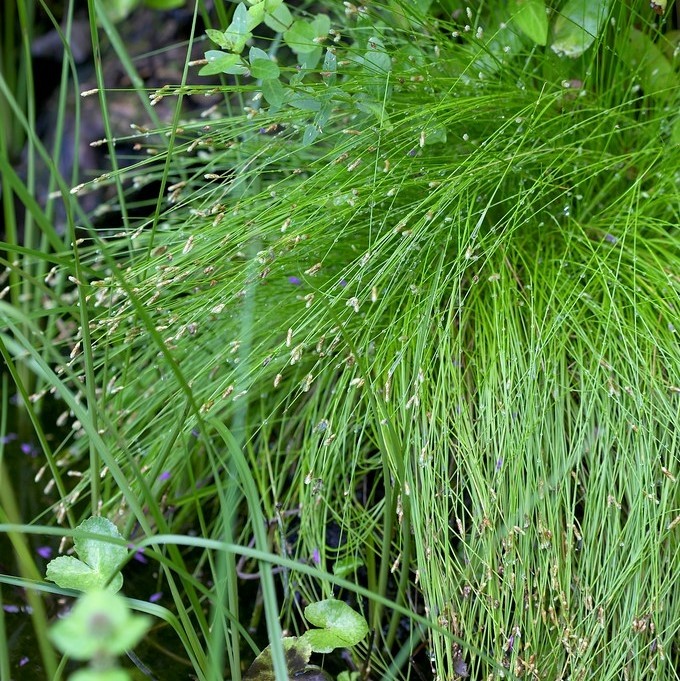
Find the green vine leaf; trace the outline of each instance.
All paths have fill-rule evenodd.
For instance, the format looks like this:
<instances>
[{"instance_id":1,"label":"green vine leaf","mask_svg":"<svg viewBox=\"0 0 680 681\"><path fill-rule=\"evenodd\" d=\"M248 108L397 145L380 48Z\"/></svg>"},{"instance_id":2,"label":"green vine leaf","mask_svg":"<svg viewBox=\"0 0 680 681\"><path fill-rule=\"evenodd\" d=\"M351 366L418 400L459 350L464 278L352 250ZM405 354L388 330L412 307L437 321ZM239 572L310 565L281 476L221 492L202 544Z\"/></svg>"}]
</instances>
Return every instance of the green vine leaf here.
<instances>
[{"instance_id":1,"label":"green vine leaf","mask_svg":"<svg viewBox=\"0 0 680 681\"><path fill-rule=\"evenodd\" d=\"M223 35L226 42L225 48L235 53L240 54L244 48L246 43L252 36L249 27L251 19L247 7L244 3L239 3L236 8L231 23Z\"/></svg>"},{"instance_id":2,"label":"green vine leaf","mask_svg":"<svg viewBox=\"0 0 680 681\"><path fill-rule=\"evenodd\" d=\"M243 65L242 60L239 54L229 53L218 50L210 50L205 53L205 57L208 63L200 69L199 75L204 76L224 73L234 75L241 75L246 73L248 69Z\"/></svg>"},{"instance_id":3,"label":"green vine leaf","mask_svg":"<svg viewBox=\"0 0 680 681\"><path fill-rule=\"evenodd\" d=\"M299 55L306 54L318 49L318 45L315 41L317 34L313 25L303 20L296 20L288 30L284 33L283 37L286 44L295 54Z\"/></svg>"},{"instance_id":4,"label":"green vine leaf","mask_svg":"<svg viewBox=\"0 0 680 681\"><path fill-rule=\"evenodd\" d=\"M253 77L260 80L275 79L279 77L280 73L279 66L269 56L266 52L256 47L250 47L249 60L251 66L250 70Z\"/></svg>"},{"instance_id":5,"label":"green vine leaf","mask_svg":"<svg viewBox=\"0 0 680 681\"><path fill-rule=\"evenodd\" d=\"M51 560L47 566L46 578L54 582L60 587L86 591L105 587L110 578L113 577L106 588L112 592L117 592L122 587L123 578L119 571L120 566L127 556L127 549L123 546L96 539L82 538L76 536L74 540L74 549L79 558L68 556L61 556ZM92 516L75 529L119 540L124 540L114 524L106 518Z\"/></svg>"},{"instance_id":6,"label":"green vine leaf","mask_svg":"<svg viewBox=\"0 0 680 681\"><path fill-rule=\"evenodd\" d=\"M261 88L263 96L268 103L272 107L278 108L284 104L286 93L283 86L279 80L275 79L266 79L268 80L263 80Z\"/></svg>"},{"instance_id":7,"label":"green vine leaf","mask_svg":"<svg viewBox=\"0 0 680 681\"><path fill-rule=\"evenodd\" d=\"M292 15L285 4L280 4L272 9L267 8L267 12L265 15L264 22L269 28L278 33L282 33L288 30L293 24L293 19Z\"/></svg>"}]
</instances>

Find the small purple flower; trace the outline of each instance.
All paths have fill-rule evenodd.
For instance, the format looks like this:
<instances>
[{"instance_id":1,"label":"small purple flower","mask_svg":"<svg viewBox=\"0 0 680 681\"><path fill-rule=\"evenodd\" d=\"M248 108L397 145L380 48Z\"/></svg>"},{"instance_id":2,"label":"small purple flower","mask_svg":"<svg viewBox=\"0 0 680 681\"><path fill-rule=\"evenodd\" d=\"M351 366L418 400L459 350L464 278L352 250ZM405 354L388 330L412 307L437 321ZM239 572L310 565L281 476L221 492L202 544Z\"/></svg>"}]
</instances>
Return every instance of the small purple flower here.
<instances>
[{"instance_id":1,"label":"small purple flower","mask_svg":"<svg viewBox=\"0 0 680 681\"><path fill-rule=\"evenodd\" d=\"M343 288L347 286L347 281L343 278L342 277L339 281L339 286Z\"/></svg>"},{"instance_id":2,"label":"small purple flower","mask_svg":"<svg viewBox=\"0 0 680 681\"><path fill-rule=\"evenodd\" d=\"M16 605L3 605L3 609L6 613L15 614L19 613L20 611L20 607Z\"/></svg>"},{"instance_id":3,"label":"small purple flower","mask_svg":"<svg viewBox=\"0 0 680 681\"><path fill-rule=\"evenodd\" d=\"M191 432L191 435L196 438L199 438L200 434L200 430L197 428L193 428Z\"/></svg>"},{"instance_id":4,"label":"small purple flower","mask_svg":"<svg viewBox=\"0 0 680 681\"><path fill-rule=\"evenodd\" d=\"M20 448L23 454L31 457L35 457L38 452L37 448L31 443L21 443Z\"/></svg>"},{"instance_id":5,"label":"small purple flower","mask_svg":"<svg viewBox=\"0 0 680 681\"><path fill-rule=\"evenodd\" d=\"M30 658L26 656L24 656L20 659L19 664L19 666L22 667L26 665L30 660Z\"/></svg>"},{"instance_id":6,"label":"small purple flower","mask_svg":"<svg viewBox=\"0 0 680 681\"><path fill-rule=\"evenodd\" d=\"M10 432L5 435L1 437L0 438L0 443L4 445L9 443L17 439L17 434L12 432Z\"/></svg>"},{"instance_id":7,"label":"small purple flower","mask_svg":"<svg viewBox=\"0 0 680 681\"><path fill-rule=\"evenodd\" d=\"M613 245L617 244L617 238L611 234L610 233L606 233L604 237L604 240Z\"/></svg>"},{"instance_id":8,"label":"small purple flower","mask_svg":"<svg viewBox=\"0 0 680 681\"><path fill-rule=\"evenodd\" d=\"M417 153L417 149L415 148L412 149L408 151L408 156L413 157L415 157Z\"/></svg>"},{"instance_id":9,"label":"small purple flower","mask_svg":"<svg viewBox=\"0 0 680 681\"><path fill-rule=\"evenodd\" d=\"M289 276L288 278L288 282L293 285L298 286L302 285L302 280L299 278L295 276Z\"/></svg>"},{"instance_id":10,"label":"small purple flower","mask_svg":"<svg viewBox=\"0 0 680 681\"><path fill-rule=\"evenodd\" d=\"M496 466L496 471L500 471L502 467L503 463L503 459L504 458L500 457L497 459Z\"/></svg>"},{"instance_id":11,"label":"small purple flower","mask_svg":"<svg viewBox=\"0 0 680 681\"><path fill-rule=\"evenodd\" d=\"M163 597L163 592L156 592L152 594L151 594L149 598L150 603L155 603L162 599L162 595Z\"/></svg>"},{"instance_id":12,"label":"small purple flower","mask_svg":"<svg viewBox=\"0 0 680 681\"><path fill-rule=\"evenodd\" d=\"M133 559L140 563L144 564L148 564L148 559L145 557L143 548L139 550L134 554Z\"/></svg>"},{"instance_id":13,"label":"small purple flower","mask_svg":"<svg viewBox=\"0 0 680 681\"><path fill-rule=\"evenodd\" d=\"M36 549L37 554L42 558L46 560L50 559L54 550L49 546L41 546Z\"/></svg>"},{"instance_id":14,"label":"small purple flower","mask_svg":"<svg viewBox=\"0 0 680 681\"><path fill-rule=\"evenodd\" d=\"M164 481L168 480L171 476L171 472L166 470L162 472L159 476L159 480Z\"/></svg>"},{"instance_id":15,"label":"small purple flower","mask_svg":"<svg viewBox=\"0 0 680 681\"><path fill-rule=\"evenodd\" d=\"M316 566L321 564L321 560L320 553L318 549L319 548L314 548L312 554L312 560Z\"/></svg>"}]
</instances>

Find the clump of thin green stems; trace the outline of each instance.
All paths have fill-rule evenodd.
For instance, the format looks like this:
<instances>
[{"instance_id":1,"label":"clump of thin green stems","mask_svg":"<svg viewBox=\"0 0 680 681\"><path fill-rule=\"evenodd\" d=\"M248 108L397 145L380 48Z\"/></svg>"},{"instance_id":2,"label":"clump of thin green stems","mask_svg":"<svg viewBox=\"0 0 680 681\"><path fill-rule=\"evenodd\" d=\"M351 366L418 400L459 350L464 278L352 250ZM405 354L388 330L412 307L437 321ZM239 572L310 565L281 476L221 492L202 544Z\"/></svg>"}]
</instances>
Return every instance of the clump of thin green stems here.
<instances>
[{"instance_id":1,"label":"clump of thin green stems","mask_svg":"<svg viewBox=\"0 0 680 681\"><path fill-rule=\"evenodd\" d=\"M91 363L32 360L47 384L59 385L62 396L78 394L80 375L93 383L98 427L72 407L82 429L60 465L84 470L77 494L96 488L102 512L118 517L136 540L200 528L201 538L257 548L257 556L284 567L275 574L205 544L194 568L170 541L154 547L182 624L175 627L200 678L210 678L211 652L226 658L233 678L240 674L239 575L260 570L268 635L301 627L300 603L340 594L363 611L375 633L372 649L360 648L380 678L406 677L409 669L397 666L417 646L399 628L406 608L413 612L411 636L423 636L437 678L450 678L466 667L471 677L676 678L674 640L678 629L678 408L677 281L678 160L667 134L678 104L676 92L638 97L635 66L611 57L617 37L607 28L581 60L566 62L534 48L502 59L480 38L453 43L447 18L436 24L398 5L376 8L364 30L379 34L394 60L377 112L356 107L356 100L375 92L375 76L355 69L339 82L329 121L313 146L300 144L308 114L301 110L211 117L209 134L191 122L174 131L174 144L128 172L182 180L153 218L118 235L99 235L83 261ZM635 24L653 36L657 28L622 1L611 8L620 32ZM78 461L92 447L111 471L103 476ZM310 97L324 97L325 84L309 78ZM565 78L582 80L578 95L562 85ZM231 85L224 92L251 96L249 88ZM492 23L501 6L476 19ZM431 626L418 630L419 615Z\"/></svg>"}]
</instances>

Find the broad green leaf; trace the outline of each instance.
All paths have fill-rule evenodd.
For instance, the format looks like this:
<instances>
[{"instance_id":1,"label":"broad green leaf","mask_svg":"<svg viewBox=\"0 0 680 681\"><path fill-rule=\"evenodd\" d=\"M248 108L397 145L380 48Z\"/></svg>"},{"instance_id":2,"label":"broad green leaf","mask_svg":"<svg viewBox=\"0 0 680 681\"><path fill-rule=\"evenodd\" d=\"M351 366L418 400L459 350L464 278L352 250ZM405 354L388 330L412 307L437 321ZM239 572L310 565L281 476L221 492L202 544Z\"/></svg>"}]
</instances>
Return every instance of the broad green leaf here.
<instances>
[{"instance_id":1,"label":"broad green leaf","mask_svg":"<svg viewBox=\"0 0 680 681\"><path fill-rule=\"evenodd\" d=\"M321 74L324 81L327 85L331 86L335 84L337 73L337 58L334 52L327 50L324 60Z\"/></svg>"},{"instance_id":2,"label":"broad green leaf","mask_svg":"<svg viewBox=\"0 0 680 681\"><path fill-rule=\"evenodd\" d=\"M282 640L288 673L291 678L303 673L312 654L312 650L309 644L301 638L293 637L287 637ZM243 681L275 681L275 677L270 646L267 646L256 658L243 677Z\"/></svg>"},{"instance_id":3,"label":"broad green leaf","mask_svg":"<svg viewBox=\"0 0 680 681\"><path fill-rule=\"evenodd\" d=\"M514 0L511 3L511 9L513 13L512 22L530 39L535 43L542 46L547 45L548 30L549 24L544 0Z\"/></svg>"},{"instance_id":4,"label":"broad green leaf","mask_svg":"<svg viewBox=\"0 0 680 681\"><path fill-rule=\"evenodd\" d=\"M74 548L78 557L96 570L112 572L114 569L118 569L127 556L127 550L124 545L108 542L104 540L75 536L74 541ZM124 541L122 536L114 523L104 517L91 517L82 522L76 529L88 533L101 535L117 540Z\"/></svg>"},{"instance_id":5,"label":"broad green leaf","mask_svg":"<svg viewBox=\"0 0 680 681\"><path fill-rule=\"evenodd\" d=\"M327 36L329 31L331 27L330 17L326 14L317 14L317 15L312 22L312 25L316 33L316 37L320 37Z\"/></svg>"},{"instance_id":6,"label":"broad green leaf","mask_svg":"<svg viewBox=\"0 0 680 681\"><path fill-rule=\"evenodd\" d=\"M382 42L378 37L373 37L368 40L368 48L364 55L363 61L365 66L371 71L383 74L387 74L391 70L392 66L391 58L386 52Z\"/></svg>"},{"instance_id":7,"label":"broad green leaf","mask_svg":"<svg viewBox=\"0 0 680 681\"><path fill-rule=\"evenodd\" d=\"M248 8L248 23L247 21L248 30L251 31L256 27L261 24L264 19L266 11L264 2L261 2Z\"/></svg>"},{"instance_id":8,"label":"broad green leaf","mask_svg":"<svg viewBox=\"0 0 680 681\"><path fill-rule=\"evenodd\" d=\"M105 590L97 589L81 596L69 614L51 627L49 635L55 646L70 657L80 660L87 660L103 654L107 656L117 656L134 647L141 640L152 622L148 616L132 615L124 598Z\"/></svg>"},{"instance_id":9,"label":"broad green leaf","mask_svg":"<svg viewBox=\"0 0 680 681\"><path fill-rule=\"evenodd\" d=\"M251 64L256 60L269 60L270 58L268 54L263 50L257 47L253 46L249 49L248 59Z\"/></svg>"},{"instance_id":10,"label":"broad green leaf","mask_svg":"<svg viewBox=\"0 0 680 681\"><path fill-rule=\"evenodd\" d=\"M234 12L231 23L224 33L224 37L230 46L226 48L235 53L240 53L243 49L247 41L252 35L249 30L249 16L247 6L243 3L239 3Z\"/></svg>"},{"instance_id":11,"label":"broad green leaf","mask_svg":"<svg viewBox=\"0 0 680 681\"><path fill-rule=\"evenodd\" d=\"M280 73L279 67L275 62L268 58L266 59L257 59L251 62L251 67L250 69L252 77L260 80L275 79L279 77Z\"/></svg>"},{"instance_id":12,"label":"broad green leaf","mask_svg":"<svg viewBox=\"0 0 680 681\"><path fill-rule=\"evenodd\" d=\"M93 589L103 587L112 573L102 574L94 570L84 562L72 556L60 556L50 561L46 570L46 578L61 587L75 589L81 591L89 591ZM123 582L122 574L118 573L112 580L108 588L115 592L122 588Z\"/></svg>"},{"instance_id":13,"label":"broad green leaf","mask_svg":"<svg viewBox=\"0 0 680 681\"><path fill-rule=\"evenodd\" d=\"M261 88L263 96L268 103L273 107L279 107L284 103L285 91L280 81L276 79L263 80Z\"/></svg>"},{"instance_id":14,"label":"broad green leaf","mask_svg":"<svg viewBox=\"0 0 680 681\"><path fill-rule=\"evenodd\" d=\"M303 145L308 145L313 143L320 134L320 130L313 124L308 124L305 128L303 135Z\"/></svg>"},{"instance_id":15,"label":"broad green leaf","mask_svg":"<svg viewBox=\"0 0 680 681\"><path fill-rule=\"evenodd\" d=\"M678 77L669 61L660 49L652 40L650 36L632 27L629 35L628 44L624 47L622 57L635 72L645 95L649 95L663 91L670 94L676 91L678 84Z\"/></svg>"},{"instance_id":16,"label":"broad green leaf","mask_svg":"<svg viewBox=\"0 0 680 681\"><path fill-rule=\"evenodd\" d=\"M303 92L297 92L289 99L288 103L295 108L307 111L319 111L321 108L321 103L318 98L308 95Z\"/></svg>"},{"instance_id":17,"label":"broad green leaf","mask_svg":"<svg viewBox=\"0 0 680 681\"><path fill-rule=\"evenodd\" d=\"M317 66L323 53L323 50L321 46L317 46L316 50L299 55L298 58L301 69L300 75L304 76L305 72L314 70Z\"/></svg>"},{"instance_id":18,"label":"broad green leaf","mask_svg":"<svg viewBox=\"0 0 680 681\"><path fill-rule=\"evenodd\" d=\"M75 536L74 549L80 559L70 556L60 556L47 563L46 578L65 588L71 588L83 591L104 587L109 579L114 576L107 588L114 593L122 587L123 578L119 571L120 566L127 556L127 549L122 545L110 543L105 540L93 539ZM92 516L75 529L119 540L123 539L115 525L106 518Z\"/></svg>"},{"instance_id":19,"label":"broad green leaf","mask_svg":"<svg viewBox=\"0 0 680 681\"><path fill-rule=\"evenodd\" d=\"M283 35L284 41L293 52L298 55L312 52L319 47L315 40L317 34L314 27L308 22L301 20L296 20L292 25Z\"/></svg>"},{"instance_id":20,"label":"broad green leaf","mask_svg":"<svg viewBox=\"0 0 680 681\"><path fill-rule=\"evenodd\" d=\"M304 612L306 619L312 624L323 629L310 629L300 638L307 641L314 652L325 653L330 653L336 648L354 646L364 638L368 632L368 626L364 618L342 601L335 599L328 599L307 605Z\"/></svg>"},{"instance_id":21,"label":"broad green leaf","mask_svg":"<svg viewBox=\"0 0 680 681\"><path fill-rule=\"evenodd\" d=\"M610 0L568 0L555 20L551 47L558 55L575 58L580 56L592 45L603 26L608 15Z\"/></svg>"},{"instance_id":22,"label":"broad green leaf","mask_svg":"<svg viewBox=\"0 0 680 681\"><path fill-rule=\"evenodd\" d=\"M282 33L288 30L293 25L293 17L285 4L281 4L270 11L269 9L265 15L264 22L269 28L278 33Z\"/></svg>"},{"instance_id":23,"label":"broad green leaf","mask_svg":"<svg viewBox=\"0 0 680 681\"><path fill-rule=\"evenodd\" d=\"M284 0L264 0L265 7L267 12L272 13L276 11L282 4Z\"/></svg>"},{"instance_id":24,"label":"broad green leaf","mask_svg":"<svg viewBox=\"0 0 680 681\"><path fill-rule=\"evenodd\" d=\"M442 144L447 142L447 131L445 125L436 125L434 123L426 129L424 143L425 145Z\"/></svg>"},{"instance_id":25,"label":"broad green leaf","mask_svg":"<svg viewBox=\"0 0 680 681\"><path fill-rule=\"evenodd\" d=\"M223 49L229 49L230 43L225 37L223 32L215 29L206 28L206 33L210 40L216 44Z\"/></svg>"},{"instance_id":26,"label":"broad green leaf","mask_svg":"<svg viewBox=\"0 0 680 681\"><path fill-rule=\"evenodd\" d=\"M677 29L668 31L662 36L657 44L668 60L673 64L674 68L680 69L680 30Z\"/></svg>"},{"instance_id":27,"label":"broad green leaf","mask_svg":"<svg viewBox=\"0 0 680 681\"><path fill-rule=\"evenodd\" d=\"M356 106L361 112L373 115L379 121L380 125L388 130L392 128L387 112L382 102L378 102L364 97L356 97L355 102Z\"/></svg>"},{"instance_id":28,"label":"broad green leaf","mask_svg":"<svg viewBox=\"0 0 680 681\"><path fill-rule=\"evenodd\" d=\"M209 63L200 69L199 75L203 76L224 73L226 74L239 75L246 73L247 69L243 64L240 55L232 53L228 53L216 50L211 50L205 53L205 57Z\"/></svg>"},{"instance_id":29,"label":"broad green leaf","mask_svg":"<svg viewBox=\"0 0 680 681\"><path fill-rule=\"evenodd\" d=\"M250 70L253 77L260 80L275 79L279 77L280 71L278 64L270 58L268 54L262 50L256 47L250 47L249 58L251 66Z\"/></svg>"}]
</instances>

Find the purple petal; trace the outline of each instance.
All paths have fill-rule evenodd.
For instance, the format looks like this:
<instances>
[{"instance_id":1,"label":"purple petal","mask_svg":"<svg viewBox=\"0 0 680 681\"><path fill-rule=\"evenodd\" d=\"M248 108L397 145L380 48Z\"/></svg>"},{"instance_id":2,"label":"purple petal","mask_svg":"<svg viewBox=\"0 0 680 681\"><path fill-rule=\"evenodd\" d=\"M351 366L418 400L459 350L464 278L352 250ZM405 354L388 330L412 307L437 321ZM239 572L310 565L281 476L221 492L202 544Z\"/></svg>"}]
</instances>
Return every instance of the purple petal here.
<instances>
[{"instance_id":1,"label":"purple petal","mask_svg":"<svg viewBox=\"0 0 680 681\"><path fill-rule=\"evenodd\" d=\"M37 449L35 447L32 443L21 443L20 448L23 454L28 456L35 457L37 453Z\"/></svg>"},{"instance_id":2,"label":"purple petal","mask_svg":"<svg viewBox=\"0 0 680 681\"><path fill-rule=\"evenodd\" d=\"M19 664L19 666L22 667L26 665L30 660L30 658L26 656L24 656L20 659Z\"/></svg>"},{"instance_id":3,"label":"purple petal","mask_svg":"<svg viewBox=\"0 0 680 681\"><path fill-rule=\"evenodd\" d=\"M5 435L1 437L0 438L0 443L4 445L9 443L17 439L17 434L12 432L10 432Z\"/></svg>"},{"instance_id":4,"label":"purple petal","mask_svg":"<svg viewBox=\"0 0 680 681\"><path fill-rule=\"evenodd\" d=\"M3 605L3 610L8 613L15 614L20 612L20 610L19 606L15 605Z\"/></svg>"},{"instance_id":5,"label":"purple petal","mask_svg":"<svg viewBox=\"0 0 680 681\"><path fill-rule=\"evenodd\" d=\"M133 559L140 563L144 564L148 564L148 560L145 556L143 550L139 550L134 554Z\"/></svg>"},{"instance_id":6,"label":"purple petal","mask_svg":"<svg viewBox=\"0 0 680 681\"><path fill-rule=\"evenodd\" d=\"M339 280L339 286L344 288L345 287L347 286L347 281L343 278Z\"/></svg>"},{"instance_id":7,"label":"purple petal","mask_svg":"<svg viewBox=\"0 0 680 681\"><path fill-rule=\"evenodd\" d=\"M295 276L289 276L288 278L288 282L293 285L298 286L302 284L302 283L301 279Z\"/></svg>"},{"instance_id":8,"label":"purple petal","mask_svg":"<svg viewBox=\"0 0 680 681\"><path fill-rule=\"evenodd\" d=\"M321 564L321 560L320 553L317 547L313 549L312 558L314 564L319 565Z\"/></svg>"},{"instance_id":9,"label":"purple petal","mask_svg":"<svg viewBox=\"0 0 680 681\"><path fill-rule=\"evenodd\" d=\"M149 598L150 603L155 603L159 601L162 597L163 596L163 592L156 592L152 594L151 594Z\"/></svg>"},{"instance_id":10,"label":"purple petal","mask_svg":"<svg viewBox=\"0 0 680 681\"><path fill-rule=\"evenodd\" d=\"M51 558L53 550L50 546L41 546L36 549L37 554L42 558L47 560Z\"/></svg>"},{"instance_id":11,"label":"purple petal","mask_svg":"<svg viewBox=\"0 0 680 681\"><path fill-rule=\"evenodd\" d=\"M163 481L168 480L171 476L171 472L169 471L163 471L159 476L159 480Z\"/></svg>"}]
</instances>

